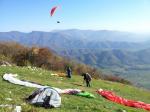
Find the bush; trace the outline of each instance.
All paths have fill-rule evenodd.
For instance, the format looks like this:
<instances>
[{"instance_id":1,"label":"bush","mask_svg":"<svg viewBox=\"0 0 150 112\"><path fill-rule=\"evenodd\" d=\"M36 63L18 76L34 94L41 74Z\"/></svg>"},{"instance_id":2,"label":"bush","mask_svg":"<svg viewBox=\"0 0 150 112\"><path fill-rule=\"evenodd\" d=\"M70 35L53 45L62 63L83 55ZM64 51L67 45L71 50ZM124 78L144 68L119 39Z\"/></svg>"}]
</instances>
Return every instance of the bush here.
<instances>
[{"instance_id":1,"label":"bush","mask_svg":"<svg viewBox=\"0 0 150 112\"><path fill-rule=\"evenodd\" d=\"M114 81L112 82L117 82L125 84L131 85L133 84L129 81L117 76L113 75L103 75L102 78L103 80Z\"/></svg>"}]
</instances>

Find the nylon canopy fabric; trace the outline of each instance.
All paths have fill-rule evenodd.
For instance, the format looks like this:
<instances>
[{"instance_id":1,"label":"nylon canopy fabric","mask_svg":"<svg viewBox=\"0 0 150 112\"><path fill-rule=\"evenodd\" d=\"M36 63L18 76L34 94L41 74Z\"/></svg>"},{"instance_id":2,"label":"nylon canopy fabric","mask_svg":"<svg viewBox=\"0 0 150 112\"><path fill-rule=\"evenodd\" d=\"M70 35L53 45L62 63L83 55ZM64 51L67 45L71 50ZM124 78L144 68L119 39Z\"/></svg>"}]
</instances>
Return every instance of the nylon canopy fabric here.
<instances>
[{"instance_id":1,"label":"nylon canopy fabric","mask_svg":"<svg viewBox=\"0 0 150 112\"><path fill-rule=\"evenodd\" d=\"M74 95L85 97L90 98L94 98L96 97L92 94L88 92L83 91Z\"/></svg>"},{"instance_id":2,"label":"nylon canopy fabric","mask_svg":"<svg viewBox=\"0 0 150 112\"><path fill-rule=\"evenodd\" d=\"M150 111L150 104L147 104L143 102L139 101L137 101L126 99L122 97L118 96L114 93L110 91L100 89L100 90L97 91L97 93L109 100L116 103L131 107L140 108Z\"/></svg>"},{"instance_id":3,"label":"nylon canopy fabric","mask_svg":"<svg viewBox=\"0 0 150 112\"><path fill-rule=\"evenodd\" d=\"M56 6L52 8L50 12L50 14L52 17L54 13L57 8L57 6Z\"/></svg>"},{"instance_id":4,"label":"nylon canopy fabric","mask_svg":"<svg viewBox=\"0 0 150 112\"><path fill-rule=\"evenodd\" d=\"M20 85L28 87L33 87L40 88L44 88L48 86L45 86L31 82L25 81L21 81L23 80L17 79L18 74L17 76L17 74L13 74L9 73L11 74L5 74L3 75L3 79L6 80L11 83Z\"/></svg>"},{"instance_id":5,"label":"nylon canopy fabric","mask_svg":"<svg viewBox=\"0 0 150 112\"><path fill-rule=\"evenodd\" d=\"M8 74L4 74L3 76L3 79L11 83L20 85L28 87L43 88L45 88L49 86L45 86L31 82L23 80L18 79L17 76L19 75L15 74L10 74L12 73ZM72 93L75 92L81 92L81 90L79 89L62 89L54 87L50 87L56 90L59 94L70 94L72 91Z\"/></svg>"}]
</instances>

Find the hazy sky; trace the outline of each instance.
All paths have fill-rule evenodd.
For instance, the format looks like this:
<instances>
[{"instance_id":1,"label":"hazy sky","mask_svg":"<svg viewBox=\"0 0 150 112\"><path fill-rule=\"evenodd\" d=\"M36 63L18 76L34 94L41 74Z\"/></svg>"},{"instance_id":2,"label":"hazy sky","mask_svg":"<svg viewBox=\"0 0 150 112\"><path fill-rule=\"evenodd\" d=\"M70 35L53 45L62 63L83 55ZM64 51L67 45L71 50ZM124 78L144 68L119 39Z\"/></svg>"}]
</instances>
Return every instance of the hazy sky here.
<instances>
[{"instance_id":1,"label":"hazy sky","mask_svg":"<svg viewBox=\"0 0 150 112\"><path fill-rule=\"evenodd\" d=\"M103 29L112 30L131 31L146 32L150 32L150 0L0 0L0 32L5 31L24 31L26 32L36 30L45 31L49 31L57 29L90 29L99 30ZM50 17L49 12L52 7L58 5L59 7L53 17ZM59 24L55 23L58 21L62 22Z\"/></svg>"}]
</instances>

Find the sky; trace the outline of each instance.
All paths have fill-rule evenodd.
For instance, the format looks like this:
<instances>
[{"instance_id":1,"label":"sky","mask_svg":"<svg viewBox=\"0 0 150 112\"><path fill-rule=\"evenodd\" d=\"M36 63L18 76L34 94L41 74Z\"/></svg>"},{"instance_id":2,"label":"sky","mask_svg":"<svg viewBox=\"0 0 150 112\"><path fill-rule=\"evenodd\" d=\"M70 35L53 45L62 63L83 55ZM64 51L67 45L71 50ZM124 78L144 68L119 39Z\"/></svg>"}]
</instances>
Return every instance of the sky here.
<instances>
[{"instance_id":1,"label":"sky","mask_svg":"<svg viewBox=\"0 0 150 112\"><path fill-rule=\"evenodd\" d=\"M50 31L60 29L80 29L103 30L114 30L134 32L150 32L150 0L0 0L0 32L15 31L29 32L32 31ZM55 14L51 17L49 13L52 7L55 7L53 6L58 6L57 11L56 9ZM61 21L58 24L57 21Z\"/></svg>"}]
</instances>

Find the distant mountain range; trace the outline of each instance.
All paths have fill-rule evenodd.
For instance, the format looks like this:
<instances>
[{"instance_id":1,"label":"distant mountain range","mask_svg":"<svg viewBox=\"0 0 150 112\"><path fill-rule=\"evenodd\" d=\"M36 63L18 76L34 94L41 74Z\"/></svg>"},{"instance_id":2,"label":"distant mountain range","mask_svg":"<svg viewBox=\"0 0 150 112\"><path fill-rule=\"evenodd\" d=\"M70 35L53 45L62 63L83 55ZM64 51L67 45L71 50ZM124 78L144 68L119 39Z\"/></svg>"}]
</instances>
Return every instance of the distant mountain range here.
<instances>
[{"instance_id":1,"label":"distant mountain range","mask_svg":"<svg viewBox=\"0 0 150 112\"><path fill-rule=\"evenodd\" d=\"M135 64L150 64L150 60L149 59L150 53L148 48L150 47L150 35L138 34L131 33L127 32L112 31L104 30L97 31L87 30L82 30L72 29L70 30L56 30L51 32L47 32L35 31L28 33L19 32L15 31L7 32L0 32L0 41L15 41L28 46L32 46L34 45L44 47L48 47L53 50L60 55L67 57L72 58L84 63L98 67L119 66L131 66Z\"/></svg>"},{"instance_id":2,"label":"distant mountain range","mask_svg":"<svg viewBox=\"0 0 150 112\"><path fill-rule=\"evenodd\" d=\"M92 49L88 50L90 49L72 49L74 50L70 50L62 51L60 54L64 55L62 56L70 57L86 64L88 64L97 67L113 67L111 66L118 67L123 67L127 66L130 67L138 65L150 64L150 49L146 49L138 51L131 51L116 49L110 50Z\"/></svg>"},{"instance_id":3,"label":"distant mountain range","mask_svg":"<svg viewBox=\"0 0 150 112\"><path fill-rule=\"evenodd\" d=\"M4 32L0 32L0 41L14 41L22 44L28 46L34 46L47 47L54 51L56 53L62 56L77 60L77 61L100 68L104 73L106 72L121 76L127 79L137 85L141 87L144 87L150 89L150 81L149 83L150 77L150 34L137 34L126 32L113 31L105 30L96 31L88 30L82 30L73 29L69 30L57 30L49 32L34 31L29 33L17 32L18 31Z\"/></svg>"}]
</instances>

